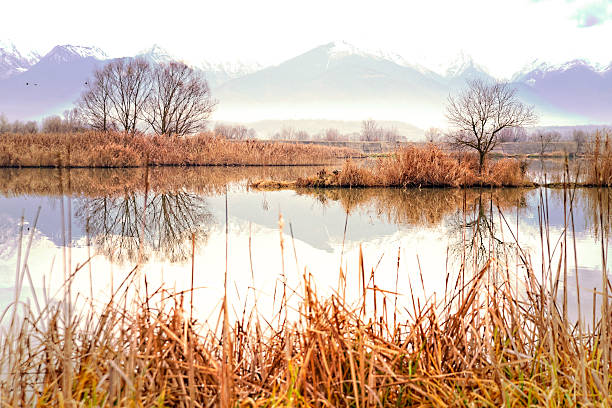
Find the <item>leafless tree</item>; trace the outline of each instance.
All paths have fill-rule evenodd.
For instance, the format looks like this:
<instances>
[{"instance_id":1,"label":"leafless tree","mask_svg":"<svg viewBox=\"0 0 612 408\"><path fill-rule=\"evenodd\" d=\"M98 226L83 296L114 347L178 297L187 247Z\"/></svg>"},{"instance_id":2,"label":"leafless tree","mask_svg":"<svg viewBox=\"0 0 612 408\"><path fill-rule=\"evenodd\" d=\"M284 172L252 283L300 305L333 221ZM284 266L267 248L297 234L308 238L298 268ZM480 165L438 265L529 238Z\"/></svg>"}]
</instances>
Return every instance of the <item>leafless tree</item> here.
<instances>
[{"instance_id":1,"label":"leafless tree","mask_svg":"<svg viewBox=\"0 0 612 408\"><path fill-rule=\"evenodd\" d=\"M294 135L295 140L302 141L306 141L311 139L309 133L303 130L299 130L295 132L295 137Z\"/></svg>"},{"instance_id":2,"label":"leafless tree","mask_svg":"<svg viewBox=\"0 0 612 408\"><path fill-rule=\"evenodd\" d=\"M381 127L377 123L377 122L371 119L362 121L361 141L376 141L380 140L383 132Z\"/></svg>"},{"instance_id":3,"label":"leafless tree","mask_svg":"<svg viewBox=\"0 0 612 408\"><path fill-rule=\"evenodd\" d=\"M5 115L4 114L0 114L0 134L10 133L11 131L11 126L9 121Z\"/></svg>"},{"instance_id":4,"label":"leafless tree","mask_svg":"<svg viewBox=\"0 0 612 408\"><path fill-rule=\"evenodd\" d=\"M110 92L109 96L112 106L110 113L111 118L116 122L120 130L133 134L138 130L138 124L150 94L151 88L151 84L150 65L145 59L129 59L131 60L118 59L108 64L105 71L108 76L109 86Z\"/></svg>"},{"instance_id":5,"label":"leafless tree","mask_svg":"<svg viewBox=\"0 0 612 408\"><path fill-rule=\"evenodd\" d=\"M0 134L15 133L22 134L26 133L31 134L38 132L38 127L37 122L34 121L22 122L16 119L12 124L4 114L0 114Z\"/></svg>"},{"instance_id":6,"label":"leafless tree","mask_svg":"<svg viewBox=\"0 0 612 408\"><path fill-rule=\"evenodd\" d=\"M523 127L516 127L512 128L508 127L503 129L499 133L499 142L503 143L514 142L514 143L527 140L527 133Z\"/></svg>"},{"instance_id":7,"label":"leafless tree","mask_svg":"<svg viewBox=\"0 0 612 408\"><path fill-rule=\"evenodd\" d=\"M543 156L545 152L549 149L551 144L559 140L561 135L557 132L551 131L538 130L533 137L538 144L539 152L540 156Z\"/></svg>"},{"instance_id":8,"label":"leafless tree","mask_svg":"<svg viewBox=\"0 0 612 408\"><path fill-rule=\"evenodd\" d=\"M453 129L450 138L450 142L459 147L472 149L476 150L479 156L479 173L483 170L487 154L499 143L499 132L504 129L520 127L536 123L537 117L532 107L526 106L516 97L516 90L510 87L505 83L488 83L479 79L468 81L468 87L458 95L448 97L446 116Z\"/></svg>"},{"instance_id":9,"label":"leafless tree","mask_svg":"<svg viewBox=\"0 0 612 408\"><path fill-rule=\"evenodd\" d=\"M400 141L401 137L396 127L390 127L392 128L384 129L382 130L383 136L383 140L387 141L388 142L396 143Z\"/></svg>"},{"instance_id":10,"label":"leafless tree","mask_svg":"<svg viewBox=\"0 0 612 408\"><path fill-rule=\"evenodd\" d=\"M338 130L334 128L330 128L325 130L325 140L330 141L336 141L340 139L340 134Z\"/></svg>"},{"instance_id":11,"label":"leafless tree","mask_svg":"<svg viewBox=\"0 0 612 408\"><path fill-rule=\"evenodd\" d=\"M227 139L240 140L244 140L249 138L249 131L252 129L247 129L247 127L243 125L228 125L220 123L217 123L214 130L215 133L220 136Z\"/></svg>"},{"instance_id":12,"label":"leafless tree","mask_svg":"<svg viewBox=\"0 0 612 408\"><path fill-rule=\"evenodd\" d=\"M294 138L295 130L291 127L283 127L281 130L280 134L280 138L283 140L291 140Z\"/></svg>"},{"instance_id":13,"label":"leafless tree","mask_svg":"<svg viewBox=\"0 0 612 408\"><path fill-rule=\"evenodd\" d=\"M431 143L434 144L440 142L442 138L442 132L439 128L433 127L431 127L425 131L425 139L427 143Z\"/></svg>"},{"instance_id":14,"label":"leafless tree","mask_svg":"<svg viewBox=\"0 0 612 408\"><path fill-rule=\"evenodd\" d=\"M87 87L85 91L77 102L77 106L81 112L84 120L90 128L97 130L106 132L115 128L114 122L111 118L112 101L111 100L111 85L110 81L111 75L111 66L107 65L102 69L95 71L93 79L87 82Z\"/></svg>"},{"instance_id":15,"label":"leafless tree","mask_svg":"<svg viewBox=\"0 0 612 408\"><path fill-rule=\"evenodd\" d=\"M588 133L583 130L574 130L572 133L572 140L575 142L576 146L576 154L578 154L582 153L584 149L584 145L586 144L588 137Z\"/></svg>"},{"instance_id":16,"label":"leafless tree","mask_svg":"<svg viewBox=\"0 0 612 408\"><path fill-rule=\"evenodd\" d=\"M28 121L24 123L23 123L19 130L19 134L20 133L34 134L38 132L38 125L36 121Z\"/></svg>"},{"instance_id":17,"label":"leafless tree","mask_svg":"<svg viewBox=\"0 0 612 408\"><path fill-rule=\"evenodd\" d=\"M60 133L65 132L66 128L65 127L62 119L58 114L53 116L45 117L42 121L42 125L41 130L45 133Z\"/></svg>"},{"instance_id":18,"label":"leafless tree","mask_svg":"<svg viewBox=\"0 0 612 408\"><path fill-rule=\"evenodd\" d=\"M143 113L145 120L157 135L176 135L181 136L197 132L205 129L208 120L216 104L211 98L208 83L201 73L183 63L171 62L158 65L152 71L152 90ZM244 137L246 139L246 127Z\"/></svg>"}]
</instances>

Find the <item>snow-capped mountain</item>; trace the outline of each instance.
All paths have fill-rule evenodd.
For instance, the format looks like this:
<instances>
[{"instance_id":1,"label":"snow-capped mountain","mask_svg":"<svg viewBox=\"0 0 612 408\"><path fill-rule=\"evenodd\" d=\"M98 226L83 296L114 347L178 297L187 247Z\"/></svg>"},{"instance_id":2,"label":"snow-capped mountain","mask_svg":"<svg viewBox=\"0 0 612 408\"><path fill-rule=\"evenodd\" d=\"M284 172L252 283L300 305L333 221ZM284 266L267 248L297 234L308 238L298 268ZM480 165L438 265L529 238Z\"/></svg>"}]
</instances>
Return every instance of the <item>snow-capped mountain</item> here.
<instances>
[{"instance_id":1,"label":"snow-capped mountain","mask_svg":"<svg viewBox=\"0 0 612 408\"><path fill-rule=\"evenodd\" d=\"M188 64L203 72L210 86L214 88L228 81L251 73L261 69L261 65L256 63L248 64L240 61L232 62L215 62L205 61L199 64ZM136 57L143 58L153 64L158 64L176 61L182 61L182 59L172 54L165 49L155 43L151 48L143 50L136 55ZM186 60L182 62L188 63Z\"/></svg>"},{"instance_id":2,"label":"snow-capped mountain","mask_svg":"<svg viewBox=\"0 0 612 408\"><path fill-rule=\"evenodd\" d=\"M361 50L346 43L333 42L318 47L282 63L227 82L216 90L215 96L220 101L218 115L225 120L245 112L251 115L246 119L303 118L355 119L366 117L377 117L381 119L404 118L406 114L425 115L441 102L446 92L446 87L427 72L402 61L402 65L379 54Z\"/></svg>"},{"instance_id":3,"label":"snow-capped mountain","mask_svg":"<svg viewBox=\"0 0 612 408\"><path fill-rule=\"evenodd\" d=\"M464 87L467 80L478 78L493 82L493 77L469 55L463 52L444 66L430 67L389 52L360 48L343 41L337 41L317 47L277 65L264 68L258 63L206 61L190 64L204 73L219 104L214 116L214 120L237 121L275 119L301 119L305 118L358 120L369 117L381 120L400 120L424 127L444 123L444 107L447 96ZM93 71L111 59L99 48L68 45L57 46L41 58L35 54L23 54L10 42L0 43L0 110L12 119L37 119L50 114L59 113L73 105ZM612 120L612 65L599 65L580 60L556 64L535 60L513 75L511 82L526 103L535 105L543 124L608 123ZM155 45L135 55L154 63L181 60L159 46Z\"/></svg>"},{"instance_id":4,"label":"snow-capped mountain","mask_svg":"<svg viewBox=\"0 0 612 408\"><path fill-rule=\"evenodd\" d=\"M591 121L608 123L612 122L612 68L590 63L584 60L574 60L564 63L555 65L542 62L536 62L513 77L513 81L519 88L520 95L529 98L533 96L537 97L540 105L553 106L569 115L579 115Z\"/></svg>"},{"instance_id":5,"label":"snow-capped mountain","mask_svg":"<svg viewBox=\"0 0 612 408\"><path fill-rule=\"evenodd\" d=\"M83 46L63 45L59 45L54 47L51 51L42 58L47 62L61 64L68 63L82 59L91 58L102 61L108 59L108 57L100 48Z\"/></svg>"},{"instance_id":6,"label":"snow-capped mountain","mask_svg":"<svg viewBox=\"0 0 612 408\"><path fill-rule=\"evenodd\" d=\"M5 79L11 76L25 71L38 61L40 57L35 53L30 53L23 55L11 41L0 41L0 80Z\"/></svg>"},{"instance_id":7,"label":"snow-capped mountain","mask_svg":"<svg viewBox=\"0 0 612 408\"><path fill-rule=\"evenodd\" d=\"M205 72L208 81L211 87L215 88L230 80L238 78L261 70L263 66L256 62L232 61L234 62L221 62L203 61L197 67Z\"/></svg>"},{"instance_id":8,"label":"snow-capped mountain","mask_svg":"<svg viewBox=\"0 0 612 408\"><path fill-rule=\"evenodd\" d=\"M12 119L37 119L52 114L56 114L72 107L75 101L85 88L85 82L90 78L93 71L104 64L107 57L100 49L93 47L86 47L67 45L62 45L55 47L26 70L22 72L0 81L0 111Z\"/></svg>"},{"instance_id":9,"label":"snow-capped mountain","mask_svg":"<svg viewBox=\"0 0 612 408\"><path fill-rule=\"evenodd\" d=\"M159 64L174 61L180 61L180 59L172 55L166 50L157 44L154 44L153 46L147 49L141 51L135 56L144 59L151 63Z\"/></svg>"}]
</instances>

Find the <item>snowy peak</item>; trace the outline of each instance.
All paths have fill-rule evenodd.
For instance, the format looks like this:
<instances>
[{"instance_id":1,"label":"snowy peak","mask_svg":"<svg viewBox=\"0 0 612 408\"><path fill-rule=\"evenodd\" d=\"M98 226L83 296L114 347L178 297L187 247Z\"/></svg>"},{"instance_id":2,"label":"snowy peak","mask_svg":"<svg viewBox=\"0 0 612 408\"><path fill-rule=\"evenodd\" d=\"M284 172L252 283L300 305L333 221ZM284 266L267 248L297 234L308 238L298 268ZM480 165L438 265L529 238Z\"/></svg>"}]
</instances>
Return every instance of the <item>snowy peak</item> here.
<instances>
[{"instance_id":1,"label":"snowy peak","mask_svg":"<svg viewBox=\"0 0 612 408\"><path fill-rule=\"evenodd\" d=\"M407 61L405 58L398 54L380 49L374 49L360 48L352 44L345 41L334 41L321 47L325 49L330 60L339 59L351 56L360 56L360 57L373 59L379 61L385 61L390 62L402 67L413 69L423 74L431 76L435 75L431 70L417 63Z\"/></svg>"},{"instance_id":2,"label":"snowy peak","mask_svg":"<svg viewBox=\"0 0 612 408\"><path fill-rule=\"evenodd\" d=\"M142 58L152 63L159 64L179 60L169 53L168 51L157 44L154 44L153 46L138 53L137 57Z\"/></svg>"},{"instance_id":3,"label":"snowy peak","mask_svg":"<svg viewBox=\"0 0 612 408\"><path fill-rule=\"evenodd\" d=\"M105 60L109 57L99 48L93 47L66 45L58 45L42 58L41 61L56 63L68 63L75 60L86 58L92 58L98 60Z\"/></svg>"},{"instance_id":4,"label":"snowy peak","mask_svg":"<svg viewBox=\"0 0 612 408\"><path fill-rule=\"evenodd\" d=\"M582 59L577 59L558 64L552 64L536 59L527 65L512 77L512 82L524 82L532 86L535 81L554 74L571 73L575 73L582 72L589 75L593 74L598 75L603 75L612 72L612 64L607 66L595 63Z\"/></svg>"},{"instance_id":5,"label":"snowy peak","mask_svg":"<svg viewBox=\"0 0 612 408\"><path fill-rule=\"evenodd\" d=\"M236 78L245 75L250 74L263 69L263 65L257 62L247 62L238 60L236 61L215 62L209 61L205 61L200 64L199 68L207 72L217 72L226 74L230 78Z\"/></svg>"},{"instance_id":6,"label":"snowy peak","mask_svg":"<svg viewBox=\"0 0 612 408\"><path fill-rule=\"evenodd\" d=\"M477 74L484 74L488 75L487 70L483 67L475 63L471 55L467 54L462 50L455 58L447 67L445 71L445 76L450 79L462 77L471 77Z\"/></svg>"},{"instance_id":7,"label":"snowy peak","mask_svg":"<svg viewBox=\"0 0 612 408\"><path fill-rule=\"evenodd\" d=\"M23 56L12 41L0 41L0 79L5 79L9 77L25 71L39 60L40 57L35 53L31 53Z\"/></svg>"}]
</instances>

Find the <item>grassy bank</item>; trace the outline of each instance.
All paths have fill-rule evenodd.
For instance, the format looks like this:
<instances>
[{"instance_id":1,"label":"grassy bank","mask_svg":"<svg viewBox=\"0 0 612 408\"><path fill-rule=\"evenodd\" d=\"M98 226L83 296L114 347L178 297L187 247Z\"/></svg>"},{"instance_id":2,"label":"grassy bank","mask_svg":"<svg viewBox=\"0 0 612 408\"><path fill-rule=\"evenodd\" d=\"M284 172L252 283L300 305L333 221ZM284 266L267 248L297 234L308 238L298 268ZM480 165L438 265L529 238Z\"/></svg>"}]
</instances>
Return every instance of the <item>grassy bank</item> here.
<instances>
[{"instance_id":1,"label":"grassy bank","mask_svg":"<svg viewBox=\"0 0 612 408\"><path fill-rule=\"evenodd\" d=\"M263 181L254 183L253 187L266 188L298 187L399 187L403 188L420 187L517 187L533 186L532 182L526 178L526 165L517 159L503 159L489 163L480 174L478 170L478 162L475 155L464 153L448 153L432 144L424 146L410 146L399 149L392 156L379 158L371 166L362 166L350 160L346 161L340 170L329 172L322 170L317 175L298 179L293 182L283 183Z\"/></svg>"},{"instance_id":2,"label":"grassy bank","mask_svg":"<svg viewBox=\"0 0 612 408\"><path fill-rule=\"evenodd\" d=\"M136 167L148 165L167 166L240 165L246 166L273 165L315 165L327 164L342 158L359 156L359 153L351 149L313 145L274 143L250 140L246 141L234 141L203 134L191 137L175 138L138 135L132 136L121 133L105 133L93 132L57 134L8 134L0 135L0 167Z\"/></svg>"}]
</instances>

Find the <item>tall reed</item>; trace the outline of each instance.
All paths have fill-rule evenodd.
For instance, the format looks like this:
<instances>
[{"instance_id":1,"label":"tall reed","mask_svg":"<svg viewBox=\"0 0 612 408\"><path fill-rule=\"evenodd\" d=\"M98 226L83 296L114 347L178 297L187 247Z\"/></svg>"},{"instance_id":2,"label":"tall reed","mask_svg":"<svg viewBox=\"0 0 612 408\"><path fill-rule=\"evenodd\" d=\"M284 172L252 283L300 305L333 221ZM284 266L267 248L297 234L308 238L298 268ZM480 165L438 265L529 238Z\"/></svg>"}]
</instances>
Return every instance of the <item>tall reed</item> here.
<instances>
[{"instance_id":1,"label":"tall reed","mask_svg":"<svg viewBox=\"0 0 612 408\"><path fill-rule=\"evenodd\" d=\"M517 159L501 159L492 163L479 174L477 162L472 155L466 154L457 155L445 152L433 144L429 144L425 146L410 146L398 149L394 154L389 157L380 158L370 166L359 166L350 160L346 161L341 170L331 173L320 173L316 176L298 179L295 184L300 187L466 187L478 186L507 187L528 186L533 184L526 177L526 166Z\"/></svg>"},{"instance_id":2,"label":"tall reed","mask_svg":"<svg viewBox=\"0 0 612 408\"><path fill-rule=\"evenodd\" d=\"M173 137L138 135L133 136L122 133L107 133L91 131L80 133L42 134L5 134L0 136L0 167L136 167L150 165L190 166L195 165L300 165L326 164L341 158L359 156L359 153L352 149L313 145L282 143L253 140L237 141L220 138L212 134L204 133L188 137Z\"/></svg>"},{"instance_id":3,"label":"tall reed","mask_svg":"<svg viewBox=\"0 0 612 408\"><path fill-rule=\"evenodd\" d=\"M577 252L572 252L574 191L566 190L564 204L565 227L557 238L548 227L547 192L543 190L540 201L540 225L543 258L536 269L526 251L517 244L516 252L524 273L521 286L516 286L508 263L492 256L473 270L464 262L460 273L447 276L446 292L437 297L421 297L417 291L402 294L412 305L404 318L397 301L398 293L381 288L374 271L359 254L359 299L353 303L344 296L351 282L342 273L337 292L327 297L318 294L311 275L304 272L301 287L295 289L300 298L295 318L286 318L289 304L283 302L277 316L261 316L256 309L229 318L226 294L218 321L205 326L187 312L186 300L190 294L150 287L135 269L103 307L74 307L75 297L69 290L72 278L83 271L83 264L71 269L68 261L63 293L55 297L43 287L42 293L33 290L29 304L21 301L21 289L29 276L28 253L35 226L28 237L20 237L14 300L3 316L0 340L0 398L4 406L273 406L368 407L415 406L604 406L612 403L610 383L610 324L605 244L602 238L602 291L595 293L602 300L602 313L594 313L592 326L579 316L576 322L567 317L568 274L564 272L576 264ZM550 243L562 242L560 252ZM499 218L509 223L500 211Z\"/></svg>"}]
</instances>

